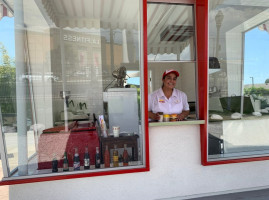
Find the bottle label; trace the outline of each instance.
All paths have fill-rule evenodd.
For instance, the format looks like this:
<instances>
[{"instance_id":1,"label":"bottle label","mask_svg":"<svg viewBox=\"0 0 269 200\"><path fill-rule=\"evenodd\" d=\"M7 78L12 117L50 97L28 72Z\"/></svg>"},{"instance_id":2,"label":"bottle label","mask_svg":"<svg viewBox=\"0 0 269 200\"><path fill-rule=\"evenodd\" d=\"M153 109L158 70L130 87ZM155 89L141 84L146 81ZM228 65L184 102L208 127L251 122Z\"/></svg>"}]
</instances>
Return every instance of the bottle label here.
<instances>
[{"instance_id":1,"label":"bottle label","mask_svg":"<svg viewBox=\"0 0 269 200\"><path fill-rule=\"evenodd\" d=\"M90 164L90 160L88 159L84 159L84 166L89 166Z\"/></svg>"},{"instance_id":2,"label":"bottle label","mask_svg":"<svg viewBox=\"0 0 269 200\"><path fill-rule=\"evenodd\" d=\"M98 164L100 164L100 159L97 159L96 162Z\"/></svg>"},{"instance_id":3,"label":"bottle label","mask_svg":"<svg viewBox=\"0 0 269 200\"><path fill-rule=\"evenodd\" d=\"M118 158L119 160L118 156L113 156L113 160L114 162L118 162Z\"/></svg>"},{"instance_id":4,"label":"bottle label","mask_svg":"<svg viewBox=\"0 0 269 200\"><path fill-rule=\"evenodd\" d=\"M63 168L64 170L69 169L68 163L63 163Z\"/></svg>"},{"instance_id":5,"label":"bottle label","mask_svg":"<svg viewBox=\"0 0 269 200\"><path fill-rule=\"evenodd\" d=\"M73 164L74 170L80 170L80 163L78 162L74 162L74 166Z\"/></svg>"}]
</instances>

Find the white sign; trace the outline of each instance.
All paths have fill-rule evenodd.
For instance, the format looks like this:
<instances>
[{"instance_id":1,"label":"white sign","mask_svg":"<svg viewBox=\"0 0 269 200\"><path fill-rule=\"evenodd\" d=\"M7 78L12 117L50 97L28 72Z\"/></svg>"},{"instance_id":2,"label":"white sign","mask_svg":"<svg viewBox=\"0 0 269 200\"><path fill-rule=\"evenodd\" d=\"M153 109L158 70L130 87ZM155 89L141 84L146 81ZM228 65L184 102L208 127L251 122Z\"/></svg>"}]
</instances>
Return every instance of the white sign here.
<instances>
[{"instance_id":1,"label":"white sign","mask_svg":"<svg viewBox=\"0 0 269 200\"><path fill-rule=\"evenodd\" d=\"M68 35L66 34L64 35L63 36L63 40L66 41L74 42L83 43L98 44L100 43L100 40L95 38L85 37L81 36L77 36L68 34Z\"/></svg>"}]
</instances>

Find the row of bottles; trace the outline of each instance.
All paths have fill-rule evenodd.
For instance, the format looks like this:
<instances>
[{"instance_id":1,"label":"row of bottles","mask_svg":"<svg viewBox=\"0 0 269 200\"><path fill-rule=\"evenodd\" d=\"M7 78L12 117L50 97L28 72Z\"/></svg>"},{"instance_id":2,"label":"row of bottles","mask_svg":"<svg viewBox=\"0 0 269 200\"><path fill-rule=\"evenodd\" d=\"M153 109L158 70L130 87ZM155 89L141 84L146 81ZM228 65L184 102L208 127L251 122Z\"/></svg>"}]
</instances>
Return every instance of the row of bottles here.
<instances>
[{"instance_id":1,"label":"row of bottles","mask_svg":"<svg viewBox=\"0 0 269 200\"><path fill-rule=\"evenodd\" d=\"M78 148L75 148L75 151L73 161L73 171L80 170L80 159L78 151ZM119 167L119 155L118 150L116 145L114 145L113 154L112 159L113 167ZM90 157L88 147L85 147L84 160L84 168L85 170L90 169ZM104 154L104 165L105 169L110 167L110 155L109 150L107 145ZM129 156L127 150L127 146L128 145L124 144L124 149L122 157L123 166L128 166ZM95 158L95 168L100 168L101 166L101 156L99 151L99 147L96 147ZM68 159L67 152L64 153L63 162L63 171L69 171L69 163ZM57 161L55 154L52 163L52 172L58 172L58 159Z\"/></svg>"},{"instance_id":2,"label":"row of bottles","mask_svg":"<svg viewBox=\"0 0 269 200\"><path fill-rule=\"evenodd\" d=\"M112 161L114 167L119 167L119 154L117 148L117 147L118 146L114 145ZM129 158L128 152L127 150L127 146L128 145L124 144L124 149L122 157L123 157L122 162L123 162L123 166L128 166ZM110 166L110 158L108 148L106 145L105 158L105 167Z\"/></svg>"}]
</instances>

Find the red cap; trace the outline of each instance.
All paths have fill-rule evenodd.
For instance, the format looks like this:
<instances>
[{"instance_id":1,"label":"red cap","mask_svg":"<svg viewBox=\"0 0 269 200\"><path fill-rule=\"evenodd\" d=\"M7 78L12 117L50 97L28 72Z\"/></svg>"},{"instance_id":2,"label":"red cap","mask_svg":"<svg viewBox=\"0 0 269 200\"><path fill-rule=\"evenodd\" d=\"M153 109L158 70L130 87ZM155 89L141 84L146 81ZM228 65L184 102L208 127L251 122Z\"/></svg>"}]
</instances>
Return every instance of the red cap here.
<instances>
[{"instance_id":1,"label":"red cap","mask_svg":"<svg viewBox=\"0 0 269 200\"><path fill-rule=\"evenodd\" d=\"M163 80L165 76L171 73L175 73L177 78L179 76L179 72L177 72L177 71L173 69L168 69L170 70L166 70L163 74L162 78Z\"/></svg>"}]
</instances>

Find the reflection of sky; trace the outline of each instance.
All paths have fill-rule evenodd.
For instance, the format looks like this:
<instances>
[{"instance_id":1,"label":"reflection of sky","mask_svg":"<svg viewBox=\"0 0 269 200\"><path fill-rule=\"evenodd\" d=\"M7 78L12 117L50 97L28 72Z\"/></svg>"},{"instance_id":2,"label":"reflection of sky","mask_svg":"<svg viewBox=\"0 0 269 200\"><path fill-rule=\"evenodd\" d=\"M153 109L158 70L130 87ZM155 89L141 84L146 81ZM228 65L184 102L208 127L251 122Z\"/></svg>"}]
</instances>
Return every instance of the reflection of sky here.
<instances>
[{"instance_id":1,"label":"reflection of sky","mask_svg":"<svg viewBox=\"0 0 269 200\"><path fill-rule=\"evenodd\" d=\"M246 32L245 37L245 44L244 75L244 84L252 84L252 76L254 79L254 84L258 84L265 83L265 81L269 76L269 69L268 65L269 65L268 59L269 53L269 33L266 31L262 31L257 28L256 28Z\"/></svg>"},{"instance_id":2,"label":"reflection of sky","mask_svg":"<svg viewBox=\"0 0 269 200\"><path fill-rule=\"evenodd\" d=\"M15 48L14 29L14 18L4 17L0 20L0 41L5 47L8 52L9 56L13 58L15 57Z\"/></svg>"},{"instance_id":3,"label":"reflection of sky","mask_svg":"<svg viewBox=\"0 0 269 200\"><path fill-rule=\"evenodd\" d=\"M138 77L131 77L133 78L128 78L127 80L127 84L141 85L140 84L140 78Z\"/></svg>"},{"instance_id":4,"label":"reflection of sky","mask_svg":"<svg viewBox=\"0 0 269 200\"><path fill-rule=\"evenodd\" d=\"M137 73L140 71L127 71L127 82L126 80L127 84L141 85L140 84L140 77L137 77L141 74L137 74L137 75L133 77L128 77L129 74L131 76L131 74Z\"/></svg>"}]
</instances>

